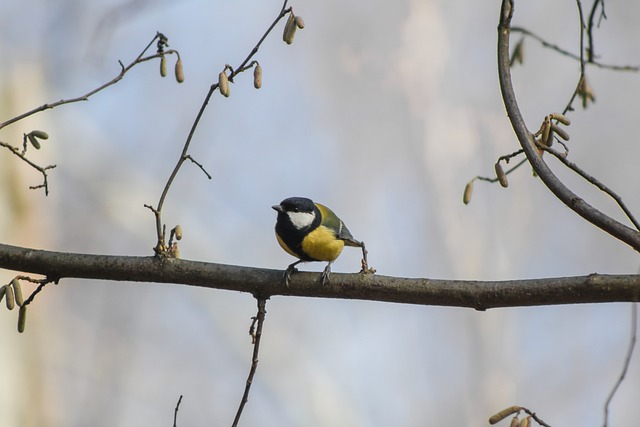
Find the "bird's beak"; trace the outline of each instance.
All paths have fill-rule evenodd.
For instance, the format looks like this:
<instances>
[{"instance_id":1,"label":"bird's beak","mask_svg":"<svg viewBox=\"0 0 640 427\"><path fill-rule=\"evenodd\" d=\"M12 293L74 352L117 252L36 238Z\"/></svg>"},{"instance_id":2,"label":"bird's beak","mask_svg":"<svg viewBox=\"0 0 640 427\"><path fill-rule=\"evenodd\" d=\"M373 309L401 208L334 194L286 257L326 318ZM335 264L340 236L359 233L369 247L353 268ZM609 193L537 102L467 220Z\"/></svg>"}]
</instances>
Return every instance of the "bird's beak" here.
<instances>
[{"instance_id":1,"label":"bird's beak","mask_svg":"<svg viewBox=\"0 0 640 427\"><path fill-rule=\"evenodd\" d=\"M284 212L284 211L281 205L273 205L272 208L273 209L279 212Z\"/></svg>"}]
</instances>

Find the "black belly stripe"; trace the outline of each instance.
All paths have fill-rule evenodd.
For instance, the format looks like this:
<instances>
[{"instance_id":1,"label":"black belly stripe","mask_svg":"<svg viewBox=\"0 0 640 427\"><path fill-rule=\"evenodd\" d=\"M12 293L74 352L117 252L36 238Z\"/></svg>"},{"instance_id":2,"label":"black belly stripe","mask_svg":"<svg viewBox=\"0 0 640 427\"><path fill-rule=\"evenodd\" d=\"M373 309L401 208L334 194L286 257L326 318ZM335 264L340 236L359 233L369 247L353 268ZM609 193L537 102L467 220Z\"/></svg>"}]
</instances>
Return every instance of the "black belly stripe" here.
<instances>
[{"instance_id":1,"label":"black belly stripe","mask_svg":"<svg viewBox=\"0 0 640 427\"><path fill-rule=\"evenodd\" d=\"M320 226L321 222L321 214L317 207L315 209L315 218L311 225L302 229L297 229L291 222L287 214L282 212L278 212L278 216L275 228L277 234L292 252L296 253L299 258L304 261L319 261L305 254L302 250L302 240L307 234Z\"/></svg>"}]
</instances>

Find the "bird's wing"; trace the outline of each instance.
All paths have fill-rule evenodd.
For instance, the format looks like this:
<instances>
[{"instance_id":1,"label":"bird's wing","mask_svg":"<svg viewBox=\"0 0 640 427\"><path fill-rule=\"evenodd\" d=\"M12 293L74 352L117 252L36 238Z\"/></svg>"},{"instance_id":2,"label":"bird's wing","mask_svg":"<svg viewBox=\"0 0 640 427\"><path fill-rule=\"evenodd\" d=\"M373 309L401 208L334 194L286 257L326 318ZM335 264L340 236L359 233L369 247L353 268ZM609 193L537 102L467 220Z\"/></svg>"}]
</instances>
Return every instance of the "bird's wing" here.
<instances>
[{"instance_id":1,"label":"bird's wing","mask_svg":"<svg viewBox=\"0 0 640 427\"><path fill-rule=\"evenodd\" d=\"M332 210L325 206L318 203L315 203L322 215L322 225L332 230L338 239L344 240L347 246L361 246L361 243L355 239L342 220L339 219Z\"/></svg>"}]
</instances>

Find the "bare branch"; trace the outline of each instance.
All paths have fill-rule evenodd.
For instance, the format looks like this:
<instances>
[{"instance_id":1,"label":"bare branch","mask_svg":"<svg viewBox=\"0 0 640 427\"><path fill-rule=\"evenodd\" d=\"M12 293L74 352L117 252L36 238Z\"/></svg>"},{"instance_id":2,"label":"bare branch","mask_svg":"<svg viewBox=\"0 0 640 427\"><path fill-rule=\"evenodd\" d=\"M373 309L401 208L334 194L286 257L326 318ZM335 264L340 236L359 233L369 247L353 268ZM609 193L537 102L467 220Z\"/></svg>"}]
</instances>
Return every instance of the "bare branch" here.
<instances>
[{"instance_id":1,"label":"bare branch","mask_svg":"<svg viewBox=\"0 0 640 427\"><path fill-rule=\"evenodd\" d=\"M43 183L39 185L35 186L31 186L28 188L33 189L44 188L46 196L49 192L48 185L48 176L47 171L56 167L56 165L50 165L43 167L38 165L27 158L25 152L21 152L18 148L13 146L10 144L0 141L0 146L4 147L8 149L14 154L27 164L41 173L43 177Z\"/></svg>"},{"instance_id":2,"label":"bare branch","mask_svg":"<svg viewBox=\"0 0 640 427\"><path fill-rule=\"evenodd\" d=\"M26 306L32 303L38 293L39 294L43 289L46 285L53 282L57 282L56 280L46 277L43 279L34 279L30 277L26 276L17 276L16 279L21 280L29 281L29 282L38 284L37 288L33 291L29 297L25 300L23 305Z\"/></svg>"},{"instance_id":3,"label":"bare branch","mask_svg":"<svg viewBox=\"0 0 640 427\"><path fill-rule=\"evenodd\" d=\"M246 381L244 392L231 427L237 427L245 405L248 401L248 397L255 373L257 369L259 349L266 312L266 299L258 297L256 297L258 308L257 315L253 318L249 333L252 336L253 348L252 360L248 377Z\"/></svg>"},{"instance_id":4,"label":"bare branch","mask_svg":"<svg viewBox=\"0 0 640 427\"><path fill-rule=\"evenodd\" d=\"M510 154L501 156L498 158L498 162L503 161L507 163L513 158L523 153L522 149ZM472 181L478 180L493 183L498 182L498 177L491 178L483 176L477 176L472 179ZM527 162L526 157L503 173L507 175L511 173L517 169L523 164Z\"/></svg>"},{"instance_id":5,"label":"bare branch","mask_svg":"<svg viewBox=\"0 0 640 427\"><path fill-rule=\"evenodd\" d=\"M537 416L534 412L524 407L516 405L513 405L502 410L495 414L489 418L489 424L493 425L498 423L511 415L515 414L515 416L512 420L511 425L524 426L530 426L530 419L528 418L521 420L518 419L520 412L523 411L531 418L535 420L538 424L544 427L551 427Z\"/></svg>"},{"instance_id":6,"label":"bare branch","mask_svg":"<svg viewBox=\"0 0 640 427\"><path fill-rule=\"evenodd\" d=\"M587 276L505 281L474 281L442 280L423 278L404 278L355 273L350 274L332 273L330 282L323 287L320 282L320 273L300 272L292 277L289 287L285 286L282 270L263 269L156 257L130 257L65 253L30 249L0 244L0 268L44 275L51 279L74 278L155 283L172 283L249 293L265 299L276 295L367 300L414 304L465 307L483 311L490 308L606 302L627 302L638 301L640 297L640 275L606 275L592 274Z\"/></svg>"},{"instance_id":7,"label":"bare branch","mask_svg":"<svg viewBox=\"0 0 640 427\"><path fill-rule=\"evenodd\" d=\"M513 88L509 63L509 45L510 25L513 12L513 0L503 0L501 10L500 23L498 27L498 68L501 91L506 110L517 137L531 165L546 186L564 203L571 209L588 221L637 250L640 251L640 233L606 215L589 204L570 190L556 177L542 158L535 143L532 133L528 129L520 112Z\"/></svg>"},{"instance_id":8,"label":"bare branch","mask_svg":"<svg viewBox=\"0 0 640 427\"><path fill-rule=\"evenodd\" d=\"M560 47L544 39L540 36L522 27L510 27L510 32L517 32L534 39L541 43L545 47L555 51L562 55L572 58L580 62L580 75L576 86L562 114L566 114L569 111L574 110L572 104L577 97L581 97L583 102L583 107L586 108L588 101L594 101L593 93L587 82L585 71L587 63L592 64L598 67L616 71L640 71L640 66L631 66L627 65L623 66L604 64L597 62L590 56L586 61L584 55L585 24L580 0L577 0L578 13L580 24L580 54L578 55ZM588 38L590 48L592 47L593 41L591 33L591 27L593 26L594 12L600 2L602 1L602 12L601 19L604 15L604 3L602 0L594 0L594 4L590 15L589 32ZM468 184L478 180L494 183L499 181L498 177L493 178L482 176L475 176ZM634 224L638 228L634 218L623 205L619 197L614 196L607 192L616 200ZM510 159L524 152L524 150L519 150L511 154L499 157L498 162L503 160L508 163ZM503 173L505 176L517 169L528 160L524 159ZM516 50L522 49L522 38L516 46ZM514 60L512 56L509 61L509 67L513 66ZM563 143L559 141L565 148L568 153L568 147Z\"/></svg>"},{"instance_id":9,"label":"bare branch","mask_svg":"<svg viewBox=\"0 0 640 427\"><path fill-rule=\"evenodd\" d=\"M199 167L205 175L206 175L208 179L212 179L212 177L206 170L203 165L194 159L191 155L187 155L186 158Z\"/></svg>"},{"instance_id":10,"label":"bare branch","mask_svg":"<svg viewBox=\"0 0 640 427\"><path fill-rule=\"evenodd\" d=\"M166 45L166 37L158 32L156 35L142 51L129 65L125 66L119 61L121 71L116 77L83 95L73 98L63 99L53 103L44 104L38 107L12 118L0 124L0 129L10 125L37 113L63 105L87 100L93 95L120 81L128 71L138 64L149 60L162 57L166 54L175 54L179 56L179 52L172 50L164 51L162 47ZM22 153L18 149L9 144L0 141L0 145L10 150L33 168L39 171L43 176L43 184L28 187L32 189L44 188L46 196L49 192L47 170L57 167L53 165L42 167L32 162L26 157L27 141L27 137L33 137L29 134L25 134ZM159 53L144 57L144 55L151 46L157 40L159 40L158 45Z\"/></svg>"},{"instance_id":11,"label":"bare branch","mask_svg":"<svg viewBox=\"0 0 640 427\"><path fill-rule=\"evenodd\" d=\"M511 31L520 33L537 41L543 46L557 52L562 55L578 61L580 61L580 55L574 53L562 48L556 44L550 42L533 32L522 27L513 26L515 27L511 27ZM588 58L586 62L602 69L606 69L616 71L628 71L635 72L640 71L640 66L634 65L619 65L607 64Z\"/></svg>"},{"instance_id":12,"label":"bare branch","mask_svg":"<svg viewBox=\"0 0 640 427\"><path fill-rule=\"evenodd\" d=\"M528 409L523 407L522 410L529 415L540 425L544 427L551 427L551 426L539 418L536 414L536 413Z\"/></svg>"},{"instance_id":13,"label":"bare branch","mask_svg":"<svg viewBox=\"0 0 640 427\"><path fill-rule=\"evenodd\" d=\"M152 209L154 213L156 225L157 243L154 249L156 255L162 255L167 249L164 236L162 230L162 209L170 188L184 162L188 159L192 161L197 165L210 177L203 167L192 159L188 154L189 148L196 130L213 94L219 87L219 83L214 83L210 87L191 127L177 163L174 167L165 185L155 209ZM227 65L225 70L230 68L231 72L227 79L232 82L234 77L239 73L247 69L247 65L258 51L266 38L278 23L288 12L287 6L288 0L284 0L283 6L277 16L251 51L240 65L234 69Z\"/></svg>"},{"instance_id":14,"label":"bare branch","mask_svg":"<svg viewBox=\"0 0 640 427\"><path fill-rule=\"evenodd\" d=\"M77 97L60 100L56 102L44 104L4 122L0 124L0 129L10 125L34 114L66 104L74 103L87 100L93 95L120 81L128 71L138 64L152 59L159 58L164 54L177 53L174 51L167 51L162 54L156 54L144 57L144 55L154 42L162 35L158 32L156 35L143 50L129 65L125 66L119 61L121 68L120 73L115 77L109 81L83 95Z\"/></svg>"},{"instance_id":15,"label":"bare branch","mask_svg":"<svg viewBox=\"0 0 640 427\"><path fill-rule=\"evenodd\" d=\"M632 213L623 201L621 197L607 186L575 164L567 159L566 153L561 153L549 147L538 145L543 150L550 153L570 169L576 173L588 182L602 191L615 200L618 205L636 228L636 229L640 230L640 224Z\"/></svg>"},{"instance_id":16,"label":"bare branch","mask_svg":"<svg viewBox=\"0 0 640 427\"><path fill-rule=\"evenodd\" d=\"M587 59L590 63L594 62L596 56L595 53L593 32L596 13L598 6L601 6L600 16L598 20L597 26L599 26L602 19L606 19L604 4L604 0L594 0L592 6L589 16L588 23L586 27L588 36Z\"/></svg>"},{"instance_id":17,"label":"bare branch","mask_svg":"<svg viewBox=\"0 0 640 427\"><path fill-rule=\"evenodd\" d=\"M608 427L608 422L609 406L613 398L619 387L625 378L630 364L636 342L637 332L637 303L632 304L631 321L631 331L628 348L622 371L619 377L609 395L605 403L604 410L604 427Z\"/></svg>"},{"instance_id":18,"label":"bare branch","mask_svg":"<svg viewBox=\"0 0 640 427\"><path fill-rule=\"evenodd\" d=\"M173 427L177 427L177 416L179 408L180 405L183 397L183 395L180 395L174 410Z\"/></svg>"}]
</instances>

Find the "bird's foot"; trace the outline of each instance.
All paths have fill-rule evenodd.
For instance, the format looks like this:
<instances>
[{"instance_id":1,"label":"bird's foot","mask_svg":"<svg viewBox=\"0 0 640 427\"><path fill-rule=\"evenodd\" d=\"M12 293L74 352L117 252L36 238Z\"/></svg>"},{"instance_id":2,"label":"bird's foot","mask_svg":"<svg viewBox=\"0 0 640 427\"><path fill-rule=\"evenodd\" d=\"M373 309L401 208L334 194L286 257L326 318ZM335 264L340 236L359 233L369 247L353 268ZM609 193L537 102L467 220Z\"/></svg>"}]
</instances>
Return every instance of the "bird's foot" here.
<instances>
[{"instance_id":1,"label":"bird's foot","mask_svg":"<svg viewBox=\"0 0 640 427\"><path fill-rule=\"evenodd\" d=\"M328 283L330 272L331 274L331 263L329 263L325 268L322 273L321 278L321 285L324 286Z\"/></svg>"},{"instance_id":2,"label":"bird's foot","mask_svg":"<svg viewBox=\"0 0 640 427\"><path fill-rule=\"evenodd\" d=\"M289 283L291 278L291 275L298 272L297 268L295 268L295 263L290 265L289 265L285 271L283 276L286 288L287 287L289 287Z\"/></svg>"},{"instance_id":3,"label":"bird's foot","mask_svg":"<svg viewBox=\"0 0 640 427\"><path fill-rule=\"evenodd\" d=\"M377 271L373 268L369 267L367 258L368 252L365 246L365 242L360 242L360 246L362 249L362 254L361 269L360 273L374 273Z\"/></svg>"}]
</instances>

